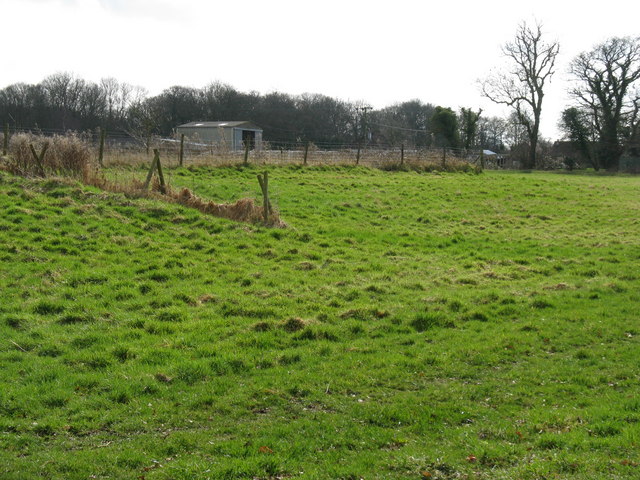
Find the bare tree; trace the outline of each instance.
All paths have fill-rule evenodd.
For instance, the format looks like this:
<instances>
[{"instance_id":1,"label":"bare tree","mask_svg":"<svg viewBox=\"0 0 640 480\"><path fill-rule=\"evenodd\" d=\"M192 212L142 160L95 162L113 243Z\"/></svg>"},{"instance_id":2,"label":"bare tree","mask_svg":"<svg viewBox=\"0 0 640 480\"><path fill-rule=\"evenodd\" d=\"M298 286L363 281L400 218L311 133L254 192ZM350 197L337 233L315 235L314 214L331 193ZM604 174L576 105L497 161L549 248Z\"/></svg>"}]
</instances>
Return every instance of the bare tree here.
<instances>
[{"instance_id":1,"label":"bare tree","mask_svg":"<svg viewBox=\"0 0 640 480\"><path fill-rule=\"evenodd\" d=\"M528 140L528 153L525 168L532 168L536 166L536 153L545 85L551 78L554 73L555 61L559 51L559 43L555 41L549 43L543 40L541 24L536 24L535 28L530 28L524 21L518 28L514 40L505 44L502 48L502 52L512 66L510 72L497 74L481 82L482 94L495 103L506 105L513 108L518 122L526 129Z\"/></svg>"},{"instance_id":2,"label":"bare tree","mask_svg":"<svg viewBox=\"0 0 640 480\"><path fill-rule=\"evenodd\" d=\"M105 119L107 127L112 127L122 123L126 117L127 109L132 105L135 100L134 96L136 87L119 81L114 78L110 77L101 79L100 84L100 88L103 94L105 105Z\"/></svg>"},{"instance_id":3,"label":"bare tree","mask_svg":"<svg viewBox=\"0 0 640 480\"><path fill-rule=\"evenodd\" d=\"M505 149L505 145L508 128L508 123L505 119L498 117L480 117L478 124L478 141L480 146L497 152L501 152Z\"/></svg>"},{"instance_id":4,"label":"bare tree","mask_svg":"<svg viewBox=\"0 0 640 480\"><path fill-rule=\"evenodd\" d=\"M592 50L581 54L572 61L570 70L578 82L570 92L576 100L583 115L592 125L581 126L595 131L596 143L595 153L597 163L604 168L617 169L620 158L631 141L638 138L640 103L640 89L637 83L640 78L640 37L632 38L628 37L620 38L614 37L597 46Z\"/></svg>"},{"instance_id":5,"label":"bare tree","mask_svg":"<svg viewBox=\"0 0 640 480\"><path fill-rule=\"evenodd\" d=\"M42 86L55 116L59 120L61 128L64 130L75 127L71 121L78 110L79 103L86 85L85 81L76 77L72 74L67 72L61 72L49 76L42 81Z\"/></svg>"}]
</instances>

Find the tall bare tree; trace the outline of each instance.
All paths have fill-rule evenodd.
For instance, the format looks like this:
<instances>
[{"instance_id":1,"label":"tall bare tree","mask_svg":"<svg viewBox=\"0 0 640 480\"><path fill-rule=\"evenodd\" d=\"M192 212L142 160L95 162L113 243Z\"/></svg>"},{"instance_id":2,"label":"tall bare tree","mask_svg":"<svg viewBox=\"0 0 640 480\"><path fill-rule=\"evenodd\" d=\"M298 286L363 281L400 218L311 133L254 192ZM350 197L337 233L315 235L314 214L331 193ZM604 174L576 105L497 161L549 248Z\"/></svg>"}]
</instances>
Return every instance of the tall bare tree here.
<instances>
[{"instance_id":1,"label":"tall bare tree","mask_svg":"<svg viewBox=\"0 0 640 480\"><path fill-rule=\"evenodd\" d=\"M531 29L524 21L518 28L514 40L505 44L502 48L502 52L512 66L509 71L496 74L481 82L482 94L495 103L506 105L513 108L518 122L525 128L529 142L527 159L525 167L532 168L536 166L536 153L545 87L554 73L555 62L559 51L559 45L558 41L548 42L543 39L542 28L539 23Z\"/></svg>"},{"instance_id":2,"label":"tall bare tree","mask_svg":"<svg viewBox=\"0 0 640 480\"><path fill-rule=\"evenodd\" d=\"M628 37L620 38L615 37L607 40L590 51L581 54L573 60L570 70L578 82L570 92L578 104L583 116L591 125L579 125L594 131L596 139L595 153L597 165L610 169L617 169L620 158L631 141L637 140L640 116L640 37L632 38Z\"/></svg>"}]
</instances>

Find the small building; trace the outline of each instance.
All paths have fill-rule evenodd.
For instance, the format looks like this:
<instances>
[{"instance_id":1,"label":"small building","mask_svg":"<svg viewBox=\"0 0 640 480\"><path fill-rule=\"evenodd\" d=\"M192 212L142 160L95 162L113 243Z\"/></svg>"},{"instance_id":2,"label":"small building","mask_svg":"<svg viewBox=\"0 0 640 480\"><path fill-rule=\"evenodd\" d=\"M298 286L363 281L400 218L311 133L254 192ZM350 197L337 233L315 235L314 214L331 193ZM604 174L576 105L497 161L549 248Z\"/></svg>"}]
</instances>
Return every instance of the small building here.
<instances>
[{"instance_id":1,"label":"small building","mask_svg":"<svg viewBox=\"0 0 640 480\"><path fill-rule=\"evenodd\" d=\"M228 121L206 122L192 122L178 126L176 130L178 134L184 134L189 141L204 143L210 145L224 146L231 150L241 150L245 148L246 142L248 142L251 149L261 150L262 146L262 136L263 130L249 121Z\"/></svg>"},{"instance_id":2,"label":"small building","mask_svg":"<svg viewBox=\"0 0 640 480\"><path fill-rule=\"evenodd\" d=\"M482 162L486 168L517 168L515 164L510 159L507 155L497 153L488 149L484 149L476 155L470 160L476 163Z\"/></svg>"}]
</instances>

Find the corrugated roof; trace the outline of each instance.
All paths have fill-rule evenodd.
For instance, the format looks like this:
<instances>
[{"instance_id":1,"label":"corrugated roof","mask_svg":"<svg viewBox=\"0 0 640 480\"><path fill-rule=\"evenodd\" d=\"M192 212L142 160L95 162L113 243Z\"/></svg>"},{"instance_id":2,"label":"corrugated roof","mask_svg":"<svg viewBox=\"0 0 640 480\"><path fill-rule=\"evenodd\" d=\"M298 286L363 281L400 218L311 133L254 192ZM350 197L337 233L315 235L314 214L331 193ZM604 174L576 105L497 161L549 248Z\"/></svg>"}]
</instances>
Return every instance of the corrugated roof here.
<instances>
[{"instance_id":1,"label":"corrugated roof","mask_svg":"<svg viewBox=\"0 0 640 480\"><path fill-rule=\"evenodd\" d=\"M208 121L203 121L199 122L192 122L177 126L180 128L194 128L198 127L209 128L218 128L222 127L233 128L238 128L240 127L244 128L249 129L261 130L261 128L248 121L218 121L214 122Z\"/></svg>"}]
</instances>

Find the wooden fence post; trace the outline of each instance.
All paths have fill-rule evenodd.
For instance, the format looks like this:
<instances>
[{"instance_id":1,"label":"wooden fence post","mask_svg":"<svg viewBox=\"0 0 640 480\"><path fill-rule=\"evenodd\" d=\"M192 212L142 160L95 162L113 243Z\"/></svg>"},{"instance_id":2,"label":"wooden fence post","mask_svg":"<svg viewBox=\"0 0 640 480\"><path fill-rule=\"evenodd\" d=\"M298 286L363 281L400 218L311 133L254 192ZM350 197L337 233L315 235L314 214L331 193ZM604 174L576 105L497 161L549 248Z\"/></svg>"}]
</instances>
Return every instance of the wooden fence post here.
<instances>
[{"instance_id":1,"label":"wooden fence post","mask_svg":"<svg viewBox=\"0 0 640 480\"><path fill-rule=\"evenodd\" d=\"M156 167L158 172L158 176L160 181L160 189L161 193L166 194L166 186L162 170L160 159L160 154L158 149L154 149L154 156L156 160Z\"/></svg>"},{"instance_id":2,"label":"wooden fence post","mask_svg":"<svg viewBox=\"0 0 640 480\"><path fill-rule=\"evenodd\" d=\"M144 190L148 189L154 172L156 168L157 163L159 159L159 154L155 155L154 155L149 171L144 184Z\"/></svg>"},{"instance_id":3,"label":"wooden fence post","mask_svg":"<svg viewBox=\"0 0 640 480\"><path fill-rule=\"evenodd\" d=\"M40 175L44 177L45 176L44 163L44 157L49 145L48 143L45 143L42 150L40 154L38 155L33 145L34 144L30 144L30 149L33 156L36 162L36 164L39 170Z\"/></svg>"},{"instance_id":4,"label":"wooden fence post","mask_svg":"<svg viewBox=\"0 0 640 480\"><path fill-rule=\"evenodd\" d=\"M246 167L248 164L249 154L250 146L250 142L247 140L245 140L245 144L244 161L243 163Z\"/></svg>"},{"instance_id":5,"label":"wooden fence post","mask_svg":"<svg viewBox=\"0 0 640 480\"><path fill-rule=\"evenodd\" d=\"M99 153L98 160L100 167L103 167L103 162L104 148L106 136L106 129L101 128L100 131L101 132L100 137Z\"/></svg>"},{"instance_id":6,"label":"wooden fence post","mask_svg":"<svg viewBox=\"0 0 640 480\"><path fill-rule=\"evenodd\" d=\"M263 210L264 220L265 224L268 223L269 215L271 208L268 191L268 173L266 170L263 175L258 174L257 176L263 195Z\"/></svg>"},{"instance_id":7,"label":"wooden fence post","mask_svg":"<svg viewBox=\"0 0 640 480\"><path fill-rule=\"evenodd\" d=\"M304 159L303 163L306 167L307 164L309 147L309 143L308 140L305 144L304 155Z\"/></svg>"},{"instance_id":8,"label":"wooden fence post","mask_svg":"<svg viewBox=\"0 0 640 480\"><path fill-rule=\"evenodd\" d=\"M182 167L183 165L184 148L184 144L185 134L181 134L180 144L179 159L179 166Z\"/></svg>"},{"instance_id":9,"label":"wooden fence post","mask_svg":"<svg viewBox=\"0 0 640 480\"><path fill-rule=\"evenodd\" d=\"M166 194L167 189L166 188L165 180L163 174L160 159L160 153L158 149L154 149L154 157L150 168L145 181L144 186L144 190L148 190L154 172L157 168L158 173L158 177L160 182L160 193Z\"/></svg>"},{"instance_id":10,"label":"wooden fence post","mask_svg":"<svg viewBox=\"0 0 640 480\"><path fill-rule=\"evenodd\" d=\"M446 147L443 147L442 160L442 168L446 168Z\"/></svg>"},{"instance_id":11,"label":"wooden fence post","mask_svg":"<svg viewBox=\"0 0 640 480\"><path fill-rule=\"evenodd\" d=\"M4 131L3 150L3 155L6 156L8 152L9 129L9 124L5 122Z\"/></svg>"},{"instance_id":12,"label":"wooden fence post","mask_svg":"<svg viewBox=\"0 0 640 480\"><path fill-rule=\"evenodd\" d=\"M401 160L400 165L403 165L404 163L404 144L401 144Z\"/></svg>"}]
</instances>

